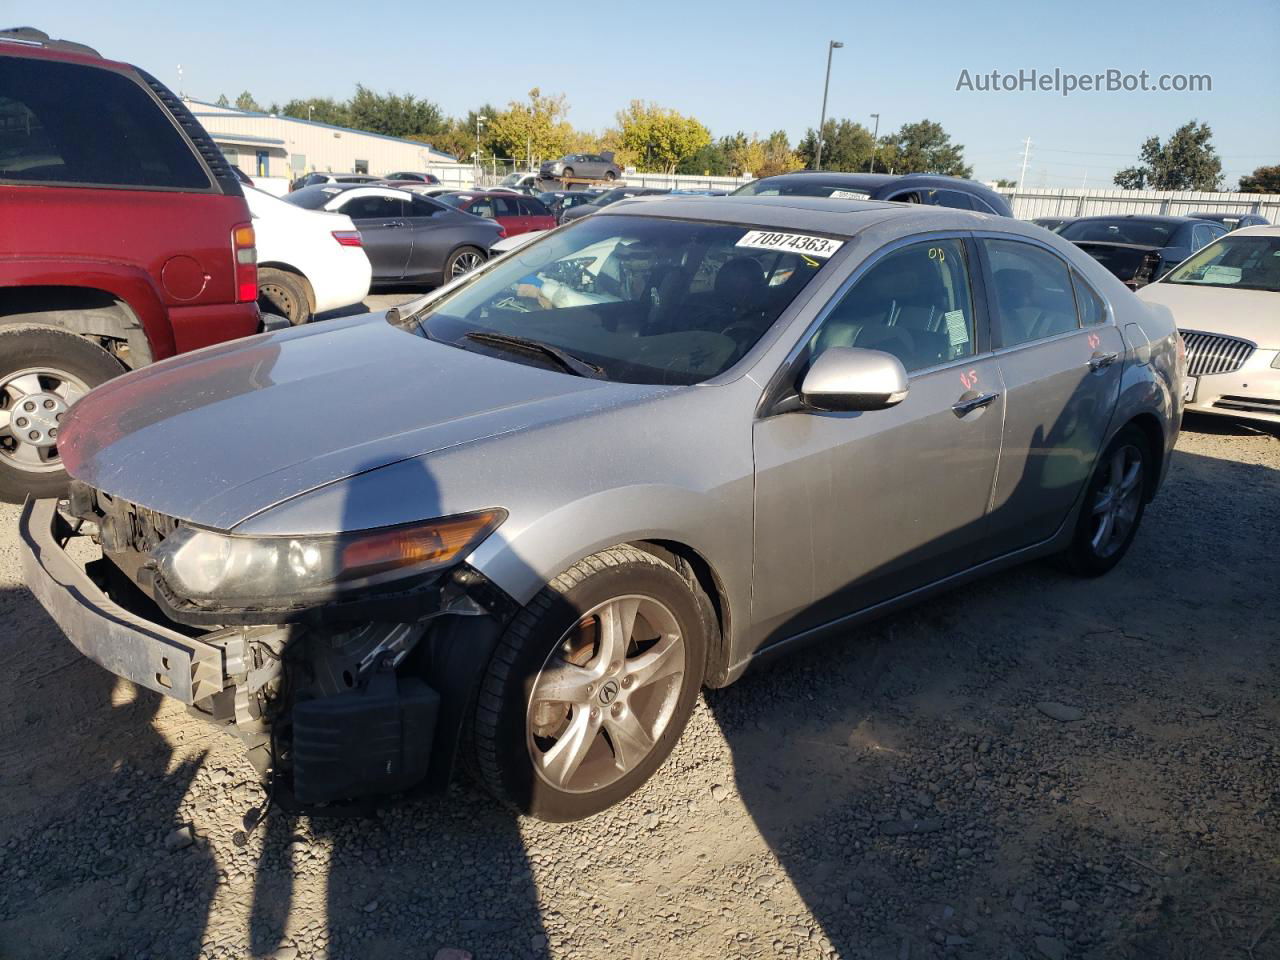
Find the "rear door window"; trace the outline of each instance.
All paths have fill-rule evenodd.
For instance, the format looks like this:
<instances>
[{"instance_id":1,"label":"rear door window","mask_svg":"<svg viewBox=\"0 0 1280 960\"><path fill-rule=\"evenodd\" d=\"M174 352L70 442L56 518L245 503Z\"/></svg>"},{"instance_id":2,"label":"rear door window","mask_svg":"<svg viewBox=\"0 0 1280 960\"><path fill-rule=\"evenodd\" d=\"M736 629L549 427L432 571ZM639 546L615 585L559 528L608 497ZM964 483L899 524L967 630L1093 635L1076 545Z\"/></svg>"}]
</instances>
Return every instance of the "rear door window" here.
<instances>
[{"instance_id":1,"label":"rear door window","mask_svg":"<svg viewBox=\"0 0 1280 960\"><path fill-rule=\"evenodd\" d=\"M139 83L116 71L70 63L0 56L0 179L16 182L190 190L209 190L213 185L201 162L167 113Z\"/></svg>"},{"instance_id":2,"label":"rear door window","mask_svg":"<svg viewBox=\"0 0 1280 960\"><path fill-rule=\"evenodd\" d=\"M991 292L997 315L1001 346L1009 346L1047 338L1078 329L1079 324L1071 281L1066 263L1055 255L1032 244L1015 241L985 239L980 241L985 247L990 264L993 288Z\"/></svg>"},{"instance_id":3,"label":"rear door window","mask_svg":"<svg viewBox=\"0 0 1280 960\"><path fill-rule=\"evenodd\" d=\"M380 196L354 197L341 207L341 212L354 220L391 220L406 216L406 203L402 199Z\"/></svg>"},{"instance_id":4,"label":"rear door window","mask_svg":"<svg viewBox=\"0 0 1280 960\"><path fill-rule=\"evenodd\" d=\"M1107 322L1107 313L1105 303L1089 284L1085 281L1073 270L1071 274L1081 325L1086 326L1098 325Z\"/></svg>"},{"instance_id":5,"label":"rear door window","mask_svg":"<svg viewBox=\"0 0 1280 960\"><path fill-rule=\"evenodd\" d=\"M522 215L520 210L514 197L499 197L495 196L489 200L493 205L494 213L493 215L497 217L517 217ZM473 212L476 212L473 206Z\"/></svg>"}]
</instances>

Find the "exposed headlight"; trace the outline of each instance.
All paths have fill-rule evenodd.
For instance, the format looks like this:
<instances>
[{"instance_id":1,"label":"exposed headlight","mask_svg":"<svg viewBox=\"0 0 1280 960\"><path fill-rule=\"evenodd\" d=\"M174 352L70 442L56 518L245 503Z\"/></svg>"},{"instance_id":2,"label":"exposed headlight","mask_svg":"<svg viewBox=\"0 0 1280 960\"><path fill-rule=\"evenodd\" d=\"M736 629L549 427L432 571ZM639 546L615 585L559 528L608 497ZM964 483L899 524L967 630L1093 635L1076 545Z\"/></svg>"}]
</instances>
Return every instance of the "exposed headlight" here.
<instances>
[{"instance_id":1,"label":"exposed headlight","mask_svg":"<svg viewBox=\"0 0 1280 960\"><path fill-rule=\"evenodd\" d=\"M495 509L419 523L318 537L241 537L193 527L179 527L151 553L165 584L178 596L198 603L210 601L221 607L256 606L296 606L334 599L359 591L438 570L451 565L491 534L507 516L505 510Z\"/></svg>"}]
</instances>

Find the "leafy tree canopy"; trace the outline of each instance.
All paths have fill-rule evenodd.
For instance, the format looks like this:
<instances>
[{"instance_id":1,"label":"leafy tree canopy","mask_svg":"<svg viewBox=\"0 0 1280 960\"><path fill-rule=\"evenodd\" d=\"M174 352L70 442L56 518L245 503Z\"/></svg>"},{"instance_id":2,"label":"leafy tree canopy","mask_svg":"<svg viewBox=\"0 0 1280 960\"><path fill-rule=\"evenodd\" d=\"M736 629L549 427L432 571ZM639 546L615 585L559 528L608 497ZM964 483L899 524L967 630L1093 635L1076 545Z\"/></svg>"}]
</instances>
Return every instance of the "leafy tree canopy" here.
<instances>
[{"instance_id":1,"label":"leafy tree canopy","mask_svg":"<svg viewBox=\"0 0 1280 960\"><path fill-rule=\"evenodd\" d=\"M1214 191L1220 189L1222 180L1222 163L1211 143L1212 132L1208 125L1193 119L1180 127L1162 144L1159 137L1151 136L1140 146L1140 164L1120 170L1113 179L1117 186L1127 189L1180 190Z\"/></svg>"}]
</instances>

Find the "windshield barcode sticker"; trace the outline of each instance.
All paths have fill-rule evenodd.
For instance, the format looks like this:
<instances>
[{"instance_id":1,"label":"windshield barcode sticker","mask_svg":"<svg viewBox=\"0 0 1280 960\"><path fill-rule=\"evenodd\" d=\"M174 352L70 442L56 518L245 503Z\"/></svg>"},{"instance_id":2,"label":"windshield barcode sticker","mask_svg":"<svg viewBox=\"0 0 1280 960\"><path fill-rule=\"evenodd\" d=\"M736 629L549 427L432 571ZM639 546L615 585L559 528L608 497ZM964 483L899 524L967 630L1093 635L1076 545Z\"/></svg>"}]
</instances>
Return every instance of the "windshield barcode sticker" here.
<instances>
[{"instance_id":1,"label":"windshield barcode sticker","mask_svg":"<svg viewBox=\"0 0 1280 960\"><path fill-rule=\"evenodd\" d=\"M836 189L831 191L829 198L846 199L866 199L869 194L852 191Z\"/></svg>"},{"instance_id":2,"label":"windshield barcode sticker","mask_svg":"<svg viewBox=\"0 0 1280 960\"><path fill-rule=\"evenodd\" d=\"M819 258L829 258L840 249L844 242L823 237L768 231L753 230L748 232L736 243L737 247L788 251Z\"/></svg>"}]
</instances>

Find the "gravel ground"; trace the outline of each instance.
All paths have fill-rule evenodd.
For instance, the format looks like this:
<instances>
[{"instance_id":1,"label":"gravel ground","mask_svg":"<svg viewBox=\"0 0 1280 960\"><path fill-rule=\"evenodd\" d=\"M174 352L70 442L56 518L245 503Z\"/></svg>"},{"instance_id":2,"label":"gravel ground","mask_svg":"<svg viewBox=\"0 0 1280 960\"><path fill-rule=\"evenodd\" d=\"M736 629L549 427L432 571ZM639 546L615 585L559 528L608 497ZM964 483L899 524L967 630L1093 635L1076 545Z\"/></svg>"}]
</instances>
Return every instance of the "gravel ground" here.
<instances>
[{"instance_id":1,"label":"gravel ground","mask_svg":"<svg viewBox=\"0 0 1280 960\"><path fill-rule=\"evenodd\" d=\"M1194 420L1183 434L1169 480L1124 564L1103 580L1076 581L1041 563L1013 570L761 671L700 701L688 731L656 779L627 802L582 824L554 826L510 817L467 781L444 797L389 809L373 820L295 820L274 812L241 849L230 838L262 794L236 744L160 698L114 679L76 654L23 588L15 556L14 507L0 509L0 699L0 956L7 958L311 958L683 957L928 958L1280 958L1280 623L1276 606L1280 567L1280 438L1227 423Z\"/></svg>"}]
</instances>

